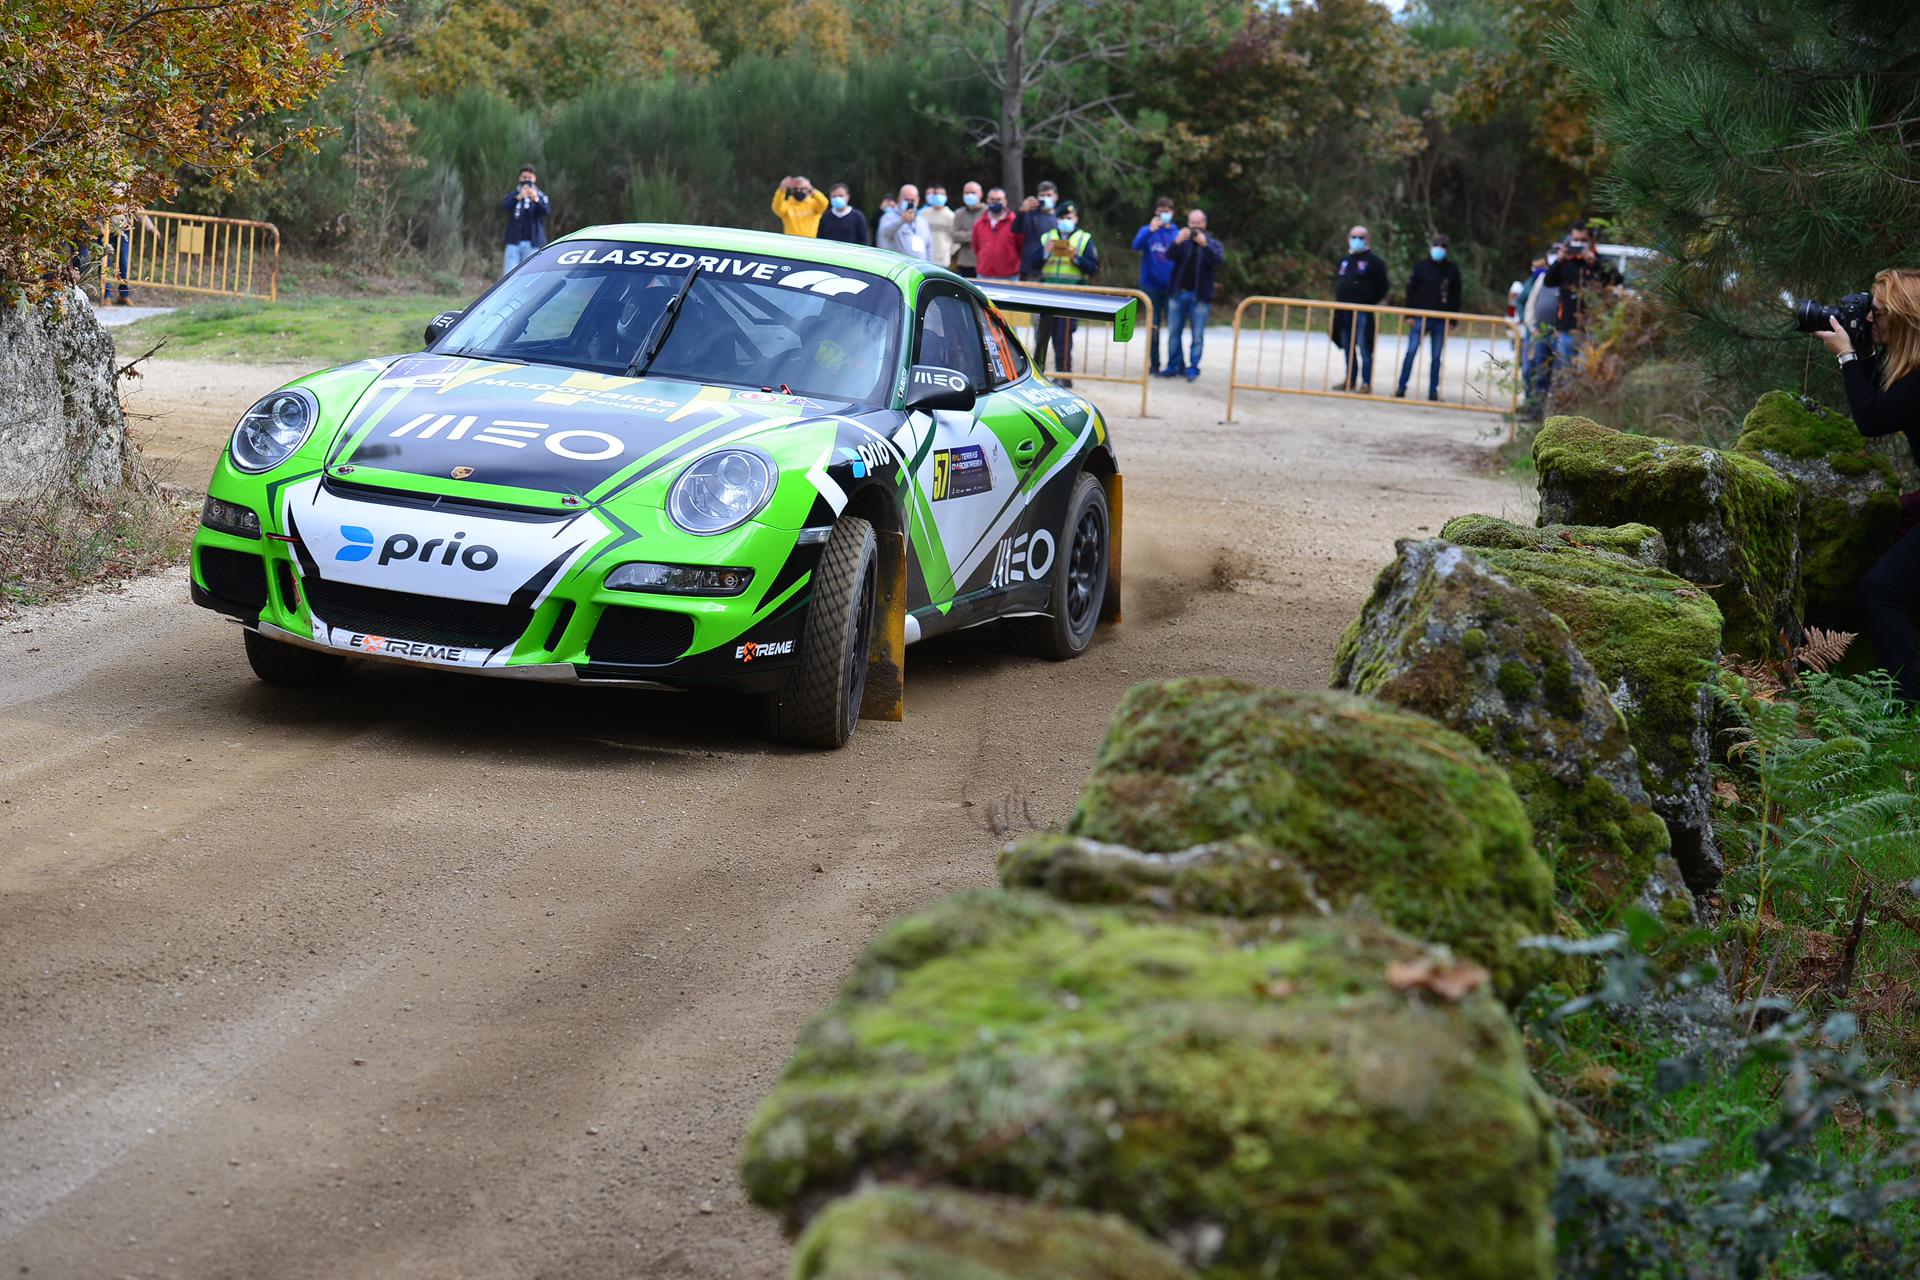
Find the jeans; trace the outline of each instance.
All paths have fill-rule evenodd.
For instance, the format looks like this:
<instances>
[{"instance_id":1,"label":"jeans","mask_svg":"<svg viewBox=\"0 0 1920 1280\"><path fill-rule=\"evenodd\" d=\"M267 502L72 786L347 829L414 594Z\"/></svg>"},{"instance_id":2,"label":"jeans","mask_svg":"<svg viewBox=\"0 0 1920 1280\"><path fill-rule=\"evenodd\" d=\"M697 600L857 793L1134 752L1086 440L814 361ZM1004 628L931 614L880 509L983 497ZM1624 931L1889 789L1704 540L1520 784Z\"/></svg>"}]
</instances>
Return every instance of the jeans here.
<instances>
[{"instance_id":1,"label":"jeans","mask_svg":"<svg viewBox=\"0 0 1920 1280\"><path fill-rule=\"evenodd\" d=\"M1152 314L1150 329L1150 371L1161 370L1161 327L1169 323L1169 293L1163 288L1150 288L1143 285L1142 289L1150 299Z\"/></svg>"},{"instance_id":2,"label":"jeans","mask_svg":"<svg viewBox=\"0 0 1920 1280\"><path fill-rule=\"evenodd\" d=\"M503 275L510 273L535 252L535 247L529 239L517 242L509 242L505 245Z\"/></svg>"},{"instance_id":3,"label":"jeans","mask_svg":"<svg viewBox=\"0 0 1920 1280\"><path fill-rule=\"evenodd\" d=\"M129 284L131 247L131 237L129 232L119 232L113 236L114 254L118 269L118 295L123 301L130 296Z\"/></svg>"},{"instance_id":4,"label":"jeans","mask_svg":"<svg viewBox=\"0 0 1920 1280\"><path fill-rule=\"evenodd\" d=\"M1211 302L1199 300L1193 290L1184 290L1171 296L1169 304L1169 327L1166 370L1170 372L1198 371L1204 347L1204 333ZM1189 329L1191 333L1190 347L1183 355L1183 342Z\"/></svg>"},{"instance_id":5,"label":"jeans","mask_svg":"<svg viewBox=\"0 0 1920 1280\"><path fill-rule=\"evenodd\" d=\"M1408 385L1424 331L1429 340L1430 354L1429 364L1430 380L1430 394L1437 396L1444 348L1449 322L1429 317L1414 317L1410 320L1407 337L1407 348L1398 380L1398 389L1403 393Z\"/></svg>"},{"instance_id":6,"label":"jeans","mask_svg":"<svg viewBox=\"0 0 1920 1280\"><path fill-rule=\"evenodd\" d=\"M1377 315L1371 312L1349 312L1350 324L1344 345L1344 383L1353 387L1356 360L1360 371L1359 383L1370 386L1372 379L1372 367L1376 335Z\"/></svg>"}]
</instances>

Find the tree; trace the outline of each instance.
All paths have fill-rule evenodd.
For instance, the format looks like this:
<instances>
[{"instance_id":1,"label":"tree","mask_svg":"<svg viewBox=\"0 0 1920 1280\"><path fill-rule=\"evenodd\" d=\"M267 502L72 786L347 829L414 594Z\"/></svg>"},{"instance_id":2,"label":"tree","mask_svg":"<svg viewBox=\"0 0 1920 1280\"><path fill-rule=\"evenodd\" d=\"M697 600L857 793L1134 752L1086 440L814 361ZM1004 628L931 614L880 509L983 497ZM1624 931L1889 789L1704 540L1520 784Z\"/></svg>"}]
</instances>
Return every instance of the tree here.
<instances>
[{"instance_id":1,"label":"tree","mask_svg":"<svg viewBox=\"0 0 1920 1280\"><path fill-rule=\"evenodd\" d=\"M343 25L373 21L377 0L203 0L186 6L151 0L10 0L0 8L0 151L11 180L8 199L0 205L0 280L34 293L63 268L77 239L90 238L115 207L162 201L176 190L182 171L197 173L222 186L253 170L267 151L312 141L314 131L293 126L273 137L245 127L261 115L292 109L314 96L336 72L339 62L329 43Z\"/></svg>"},{"instance_id":2,"label":"tree","mask_svg":"<svg viewBox=\"0 0 1920 1280\"><path fill-rule=\"evenodd\" d=\"M1016 202L1024 192L1024 163L1030 147L1083 171L1133 168L1134 160L1127 148L1139 134L1125 108L1137 94L1146 67L1156 58L1223 37L1240 20L1246 6L1233 0L1163 0L1151 5L1128 0L944 0L925 9L917 35L934 54L958 54L993 91L999 105L998 117L958 115L979 144L1000 152L1003 186Z\"/></svg>"},{"instance_id":3,"label":"tree","mask_svg":"<svg viewBox=\"0 0 1920 1280\"><path fill-rule=\"evenodd\" d=\"M1576 18L1551 44L1591 103L1594 126L1611 164L1601 189L1619 214L1668 260L1652 278L1659 298L1693 322L1679 327L1681 340L1715 372L1735 379L1742 391L1800 383L1806 368L1833 379L1831 360L1805 361L1780 293L1825 298L1867 287L1876 268L1912 263L1920 224L1920 8L1861 0L1576 0Z\"/></svg>"}]
</instances>

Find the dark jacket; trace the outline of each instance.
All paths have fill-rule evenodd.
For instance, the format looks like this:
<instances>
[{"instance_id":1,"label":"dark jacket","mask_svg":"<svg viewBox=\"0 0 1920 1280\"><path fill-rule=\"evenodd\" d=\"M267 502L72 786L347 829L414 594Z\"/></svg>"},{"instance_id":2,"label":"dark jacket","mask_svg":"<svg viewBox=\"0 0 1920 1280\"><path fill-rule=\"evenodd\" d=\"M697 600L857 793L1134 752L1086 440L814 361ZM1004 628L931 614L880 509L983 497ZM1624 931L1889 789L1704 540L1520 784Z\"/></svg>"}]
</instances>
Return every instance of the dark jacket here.
<instances>
[{"instance_id":1,"label":"dark jacket","mask_svg":"<svg viewBox=\"0 0 1920 1280\"><path fill-rule=\"evenodd\" d=\"M503 243L509 244L530 241L536 249L547 244L546 219L550 210L550 199L544 192L534 201L521 201L516 190L505 197L501 207L507 218Z\"/></svg>"},{"instance_id":2,"label":"dark jacket","mask_svg":"<svg viewBox=\"0 0 1920 1280\"><path fill-rule=\"evenodd\" d=\"M1168 290L1171 295L1193 290L1197 301L1210 303L1214 297L1215 273L1224 258L1224 247L1209 231L1205 247L1201 246L1191 239L1175 243L1167 250L1172 269Z\"/></svg>"},{"instance_id":3,"label":"dark jacket","mask_svg":"<svg viewBox=\"0 0 1920 1280\"><path fill-rule=\"evenodd\" d=\"M1882 388L1880 378L1880 356L1851 360L1841 368L1852 419L1864 436L1877 437L1900 433L1905 435L1916 464L1920 466L1920 373L1911 373L1895 382L1891 387Z\"/></svg>"},{"instance_id":4,"label":"dark jacket","mask_svg":"<svg viewBox=\"0 0 1920 1280\"><path fill-rule=\"evenodd\" d=\"M1390 285L1386 265L1371 249L1357 254L1351 253L1340 259L1336 272L1335 297L1337 301L1373 305L1381 303L1388 296Z\"/></svg>"},{"instance_id":5,"label":"dark jacket","mask_svg":"<svg viewBox=\"0 0 1920 1280\"><path fill-rule=\"evenodd\" d=\"M820 217L816 238L827 240L864 245L872 243L868 223L865 213L850 206L843 214L837 214L830 209Z\"/></svg>"},{"instance_id":6,"label":"dark jacket","mask_svg":"<svg viewBox=\"0 0 1920 1280\"><path fill-rule=\"evenodd\" d=\"M1553 287L1559 290L1554 329L1561 332L1570 332L1581 328L1585 322L1586 302L1583 291L1619 283L1619 278L1599 261L1589 264L1584 259L1564 254L1548 268L1542 282L1542 287Z\"/></svg>"},{"instance_id":7,"label":"dark jacket","mask_svg":"<svg viewBox=\"0 0 1920 1280\"><path fill-rule=\"evenodd\" d=\"M1041 237L1056 226L1058 219L1053 212L1043 209L1036 209L1032 211L1015 214L1015 231L1024 238L1021 271L1023 276L1037 278L1044 260L1044 252L1040 244Z\"/></svg>"},{"instance_id":8,"label":"dark jacket","mask_svg":"<svg viewBox=\"0 0 1920 1280\"><path fill-rule=\"evenodd\" d=\"M1462 275L1457 265L1449 259L1436 261L1429 258L1415 263L1406 290L1406 306L1414 309L1440 311L1461 311Z\"/></svg>"}]
</instances>

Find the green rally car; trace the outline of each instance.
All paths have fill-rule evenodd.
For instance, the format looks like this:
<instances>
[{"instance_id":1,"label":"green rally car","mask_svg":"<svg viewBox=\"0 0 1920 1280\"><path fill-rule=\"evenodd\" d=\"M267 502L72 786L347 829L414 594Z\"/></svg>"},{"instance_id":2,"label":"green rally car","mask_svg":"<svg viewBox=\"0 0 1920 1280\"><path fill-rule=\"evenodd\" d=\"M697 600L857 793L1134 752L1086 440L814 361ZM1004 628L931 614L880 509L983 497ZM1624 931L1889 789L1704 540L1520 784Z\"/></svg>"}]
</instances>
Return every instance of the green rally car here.
<instances>
[{"instance_id":1,"label":"green rally car","mask_svg":"<svg viewBox=\"0 0 1920 1280\"><path fill-rule=\"evenodd\" d=\"M1021 617L1047 655L1076 657L1119 611L1121 480L1106 422L1091 402L1043 377L998 309L1112 323L1121 342L1133 327L1129 298L973 282L891 252L773 234L669 224L589 227L545 247L465 310L435 318L423 353L367 360L305 377L265 397L244 415L212 476L192 559L192 600L240 621L252 669L267 682L301 684L333 679L349 656L511 677L680 689L727 688L766 695L775 737L821 747L844 743L860 716L900 718L905 647L918 639L1002 617Z\"/></svg>"}]
</instances>

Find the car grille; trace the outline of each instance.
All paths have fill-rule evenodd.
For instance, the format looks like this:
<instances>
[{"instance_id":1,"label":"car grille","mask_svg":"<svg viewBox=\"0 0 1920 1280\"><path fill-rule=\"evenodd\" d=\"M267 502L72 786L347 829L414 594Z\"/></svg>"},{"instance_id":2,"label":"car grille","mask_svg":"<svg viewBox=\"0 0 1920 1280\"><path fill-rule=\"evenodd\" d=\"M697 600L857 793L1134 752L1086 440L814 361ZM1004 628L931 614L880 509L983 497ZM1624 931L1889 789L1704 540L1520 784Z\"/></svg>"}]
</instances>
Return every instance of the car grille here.
<instances>
[{"instance_id":1,"label":"car grille","mask_svg":"<svg viewBox=\"0 0 1920 1280\"><path fill-rule=\"evenodd\" d=\"M524 632L533 614L530 607L459 600L369 587L326 580L310 574L303 582L311 609L327 624L367 634L475 649L500 649L514 644Z\"/></svg>"},{"instance_id":2,"label":"car grille","mask_svg":"<svg viewBox=\"0 0 1920 1280\"><path fill-rule=\"evenodd\" d=\"M592 662L644 665L658 665L673 661L685 653L693 638L694 621L691 615L649 608L610 606L605 609L588 646L588 656Z\"/></svg>"},{"instance_id":3,"label":"car grille","mask_svg":"<svg viewBox=\"0 0 1920 1280\"><path fill-rule=\"evenodd\" d=\"M207 546L199 552L201 574L210 593L226 601L245 606L256 611L264 607L267 600L267 580L263 558L257 554Z\"/></svg>"}]
</instances>

